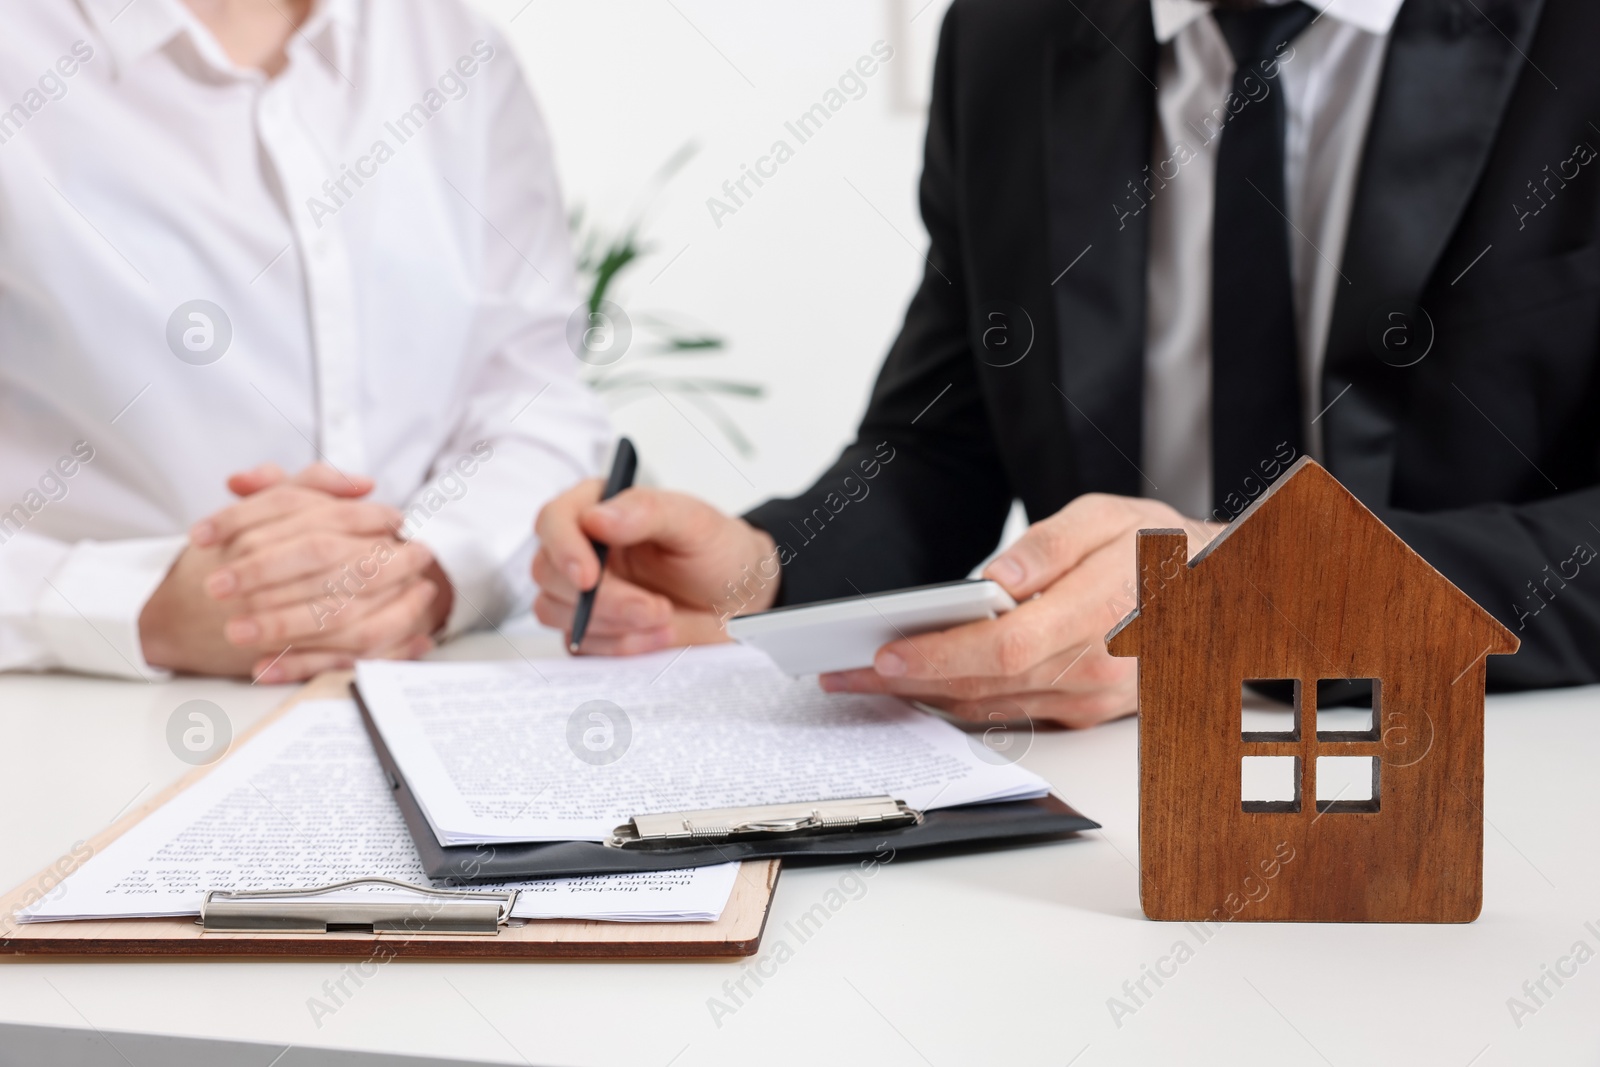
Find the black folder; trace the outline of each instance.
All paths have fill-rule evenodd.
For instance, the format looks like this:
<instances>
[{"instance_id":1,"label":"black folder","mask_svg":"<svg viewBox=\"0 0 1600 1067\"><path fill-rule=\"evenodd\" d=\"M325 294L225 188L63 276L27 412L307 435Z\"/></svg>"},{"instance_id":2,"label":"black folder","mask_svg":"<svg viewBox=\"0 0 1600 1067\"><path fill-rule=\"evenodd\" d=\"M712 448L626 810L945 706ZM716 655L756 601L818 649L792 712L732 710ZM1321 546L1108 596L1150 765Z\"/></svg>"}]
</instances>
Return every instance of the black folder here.
<instances>
[{"instance_id":1,"label":"black folder","mask_svg":"<svg viewBox=\"0 0 1600 1067\"><path fill-rule=\"evenodd\" d=\"M354 682L350 687L364 724L421 859L423 869L431 879L462 884L689 868L733 861L778 858L786 861L837 862L923 851L954 851L1060 840L1100 826L1052 794L1036 799L968 805L927 811L916 824L889 829L859 829L842 833L787 836L648 849L619 848L592 841L441 845L379 731Z\"/></svg>"}]
</instances>

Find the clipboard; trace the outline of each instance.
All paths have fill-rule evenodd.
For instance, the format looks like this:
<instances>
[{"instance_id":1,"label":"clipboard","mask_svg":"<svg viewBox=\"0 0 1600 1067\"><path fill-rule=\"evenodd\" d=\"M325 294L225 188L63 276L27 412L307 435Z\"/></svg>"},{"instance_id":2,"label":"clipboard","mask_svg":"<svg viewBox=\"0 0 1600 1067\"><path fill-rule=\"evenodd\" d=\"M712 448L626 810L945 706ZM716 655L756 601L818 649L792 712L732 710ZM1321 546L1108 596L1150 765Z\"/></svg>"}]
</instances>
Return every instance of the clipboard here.
<instances>
[{"instance_id":1,"label":"clipboard","mask_svg":"<svg viewBox=\"0 0 1600 1067\"><path fill-rule=\"evenodd\" d=\"M314 897L325 888L207 895L208 929L193 917L29 922L12 921L0 938L0 954L18 956L158 956L303 958L307 957L503 959L556 958L671 958L751 956L758 950L781 866L775 859L743 863L722 916L714 922L622 922L510 919L503 910L487 925L474 912L508 903L504 894L450 892L410 887L433 899L423 910L429 922L372 923L377 929L345 929L349 922L371 923L370 906L319 905ZM87 842L93 856L224 761L195 769ZM303 700L345 698L353 675L346 671L320 674L237 739L235 749ZM0 916L13 917L41 884L53 884L66 874L52 865L0 898ZM292 907L265 910L259 897L293 901Z\"/></svg>"},{"instance_id":2,"label":"clipboard","mask_svg":"<svg viewBox=\"0 0 1600 1067\"><path fill-rule=\"evenodd\" d=\"M611 842L573 841L444 846L439 842L353 681L348 687L429 878L456 885L556 877L680 869L734 861L810 863L841 862L909 853L1043 843L1062 840L1100 826L1052 794L1028 800L974 804L915 813L889 796L701 812L639 813L614 833ZM906 817L894 818L889 808L897 804ZM736 829L753 827L761 832L737 833ZM778 826L802 821L810 825Z\"/></svg>"}]
</instances>

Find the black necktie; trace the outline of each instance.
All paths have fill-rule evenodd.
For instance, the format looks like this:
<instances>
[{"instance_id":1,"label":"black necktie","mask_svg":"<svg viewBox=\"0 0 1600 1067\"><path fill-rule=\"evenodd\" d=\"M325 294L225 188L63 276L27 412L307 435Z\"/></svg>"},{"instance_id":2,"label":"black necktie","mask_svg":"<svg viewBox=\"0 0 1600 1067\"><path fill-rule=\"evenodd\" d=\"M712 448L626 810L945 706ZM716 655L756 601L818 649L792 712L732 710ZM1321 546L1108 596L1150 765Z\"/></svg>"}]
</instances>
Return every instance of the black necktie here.
<instances>
[{"instance_id":1,"label":"black necktie","mask_svg":"<svg viewBox=\"0 0 1600 1067\"><path fill-rule=\"evenodd\" d=\"M1217 155L1213 242L1212 411L1212 462L1214 518L1230 521L1247 501L1258 495L1275 458L1281 460L1285 442L1297 458L1303 451L1298 355L1290 267L1283 148L1286 115L1282 83L1275 66L1262 63L1276 59L1280 49L1315 18L1314 10L1298 0L1249 10L1212 12L1236 60L1226 121Z\"/></svg>"}]
</instances>

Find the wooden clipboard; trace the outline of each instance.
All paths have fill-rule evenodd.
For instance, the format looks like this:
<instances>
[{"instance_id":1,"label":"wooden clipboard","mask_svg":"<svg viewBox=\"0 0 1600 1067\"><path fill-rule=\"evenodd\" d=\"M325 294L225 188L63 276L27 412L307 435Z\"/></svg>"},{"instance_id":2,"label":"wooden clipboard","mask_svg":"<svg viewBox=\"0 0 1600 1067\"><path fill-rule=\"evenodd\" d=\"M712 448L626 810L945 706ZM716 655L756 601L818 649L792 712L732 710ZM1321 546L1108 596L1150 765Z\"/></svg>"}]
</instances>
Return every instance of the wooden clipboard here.
<instances>
[{"instance_id":1,"label":"wooden clipboard","mask_svg":"<svg viewBox=\"0 0 1600 1067\"><path fill-rule=\"evenodd\" d=\"M0 920L9 920L10 930L0 930L0 954L28 956L118 956L454 958L513 959L537 958L748 957L758 950L781 865L779 860L744 861L724 912L716 922L639 923L551 920L515 920L492 935L427 934L338 930L318 934L207 932L192 918L89 920L24 923L10 920L44 884L53 886L69 873L51 866L0 898ZM89 855L96 855L129 829L224 761L195 769L89 841ZM235 750L302 700L347 698L351 672L331 672L318 676L238 738Z\"/></svg>"}]
</instances>

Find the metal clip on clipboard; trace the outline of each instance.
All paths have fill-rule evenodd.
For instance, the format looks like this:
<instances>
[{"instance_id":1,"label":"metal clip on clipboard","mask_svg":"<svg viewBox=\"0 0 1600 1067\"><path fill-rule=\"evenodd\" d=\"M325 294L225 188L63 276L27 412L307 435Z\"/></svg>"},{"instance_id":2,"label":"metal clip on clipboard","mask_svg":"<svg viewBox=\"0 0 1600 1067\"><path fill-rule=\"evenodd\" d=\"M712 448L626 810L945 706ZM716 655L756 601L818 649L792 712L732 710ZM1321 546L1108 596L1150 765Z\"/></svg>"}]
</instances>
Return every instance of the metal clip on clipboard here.
<instances>
[{"instance_id":1,"label":"metal clip on clipboard","mask_svg":"<svg viewBox=\"0 0 1600 1067\"><path fill-rule=\"evenodd\" d=\"M206 932L231 932L324 933L341 927L370 927L373 933L494 934L508 922L517 891L478 891L433 889L387 878L367 877L310 888L239 891L209 890L202 901L200 923ZM368 900L318 900L322 895L362 885L384 885L402 889L425 899L399 901L378 896Z\"/></svg>"},{"instance_id":2,"label":"metal clip on clipboard","mask_svg":"<svg viewBox=\"0 0 1600 1067\"><path fill-rule=\"evenodd\" d=\"M655 814L634 816L629 822L616 828L605 843L609 847L628 849L660 849L735 841L893 828L922 823L922 813L889 796L870 797Z\"/></svg>"}]
</instances>

